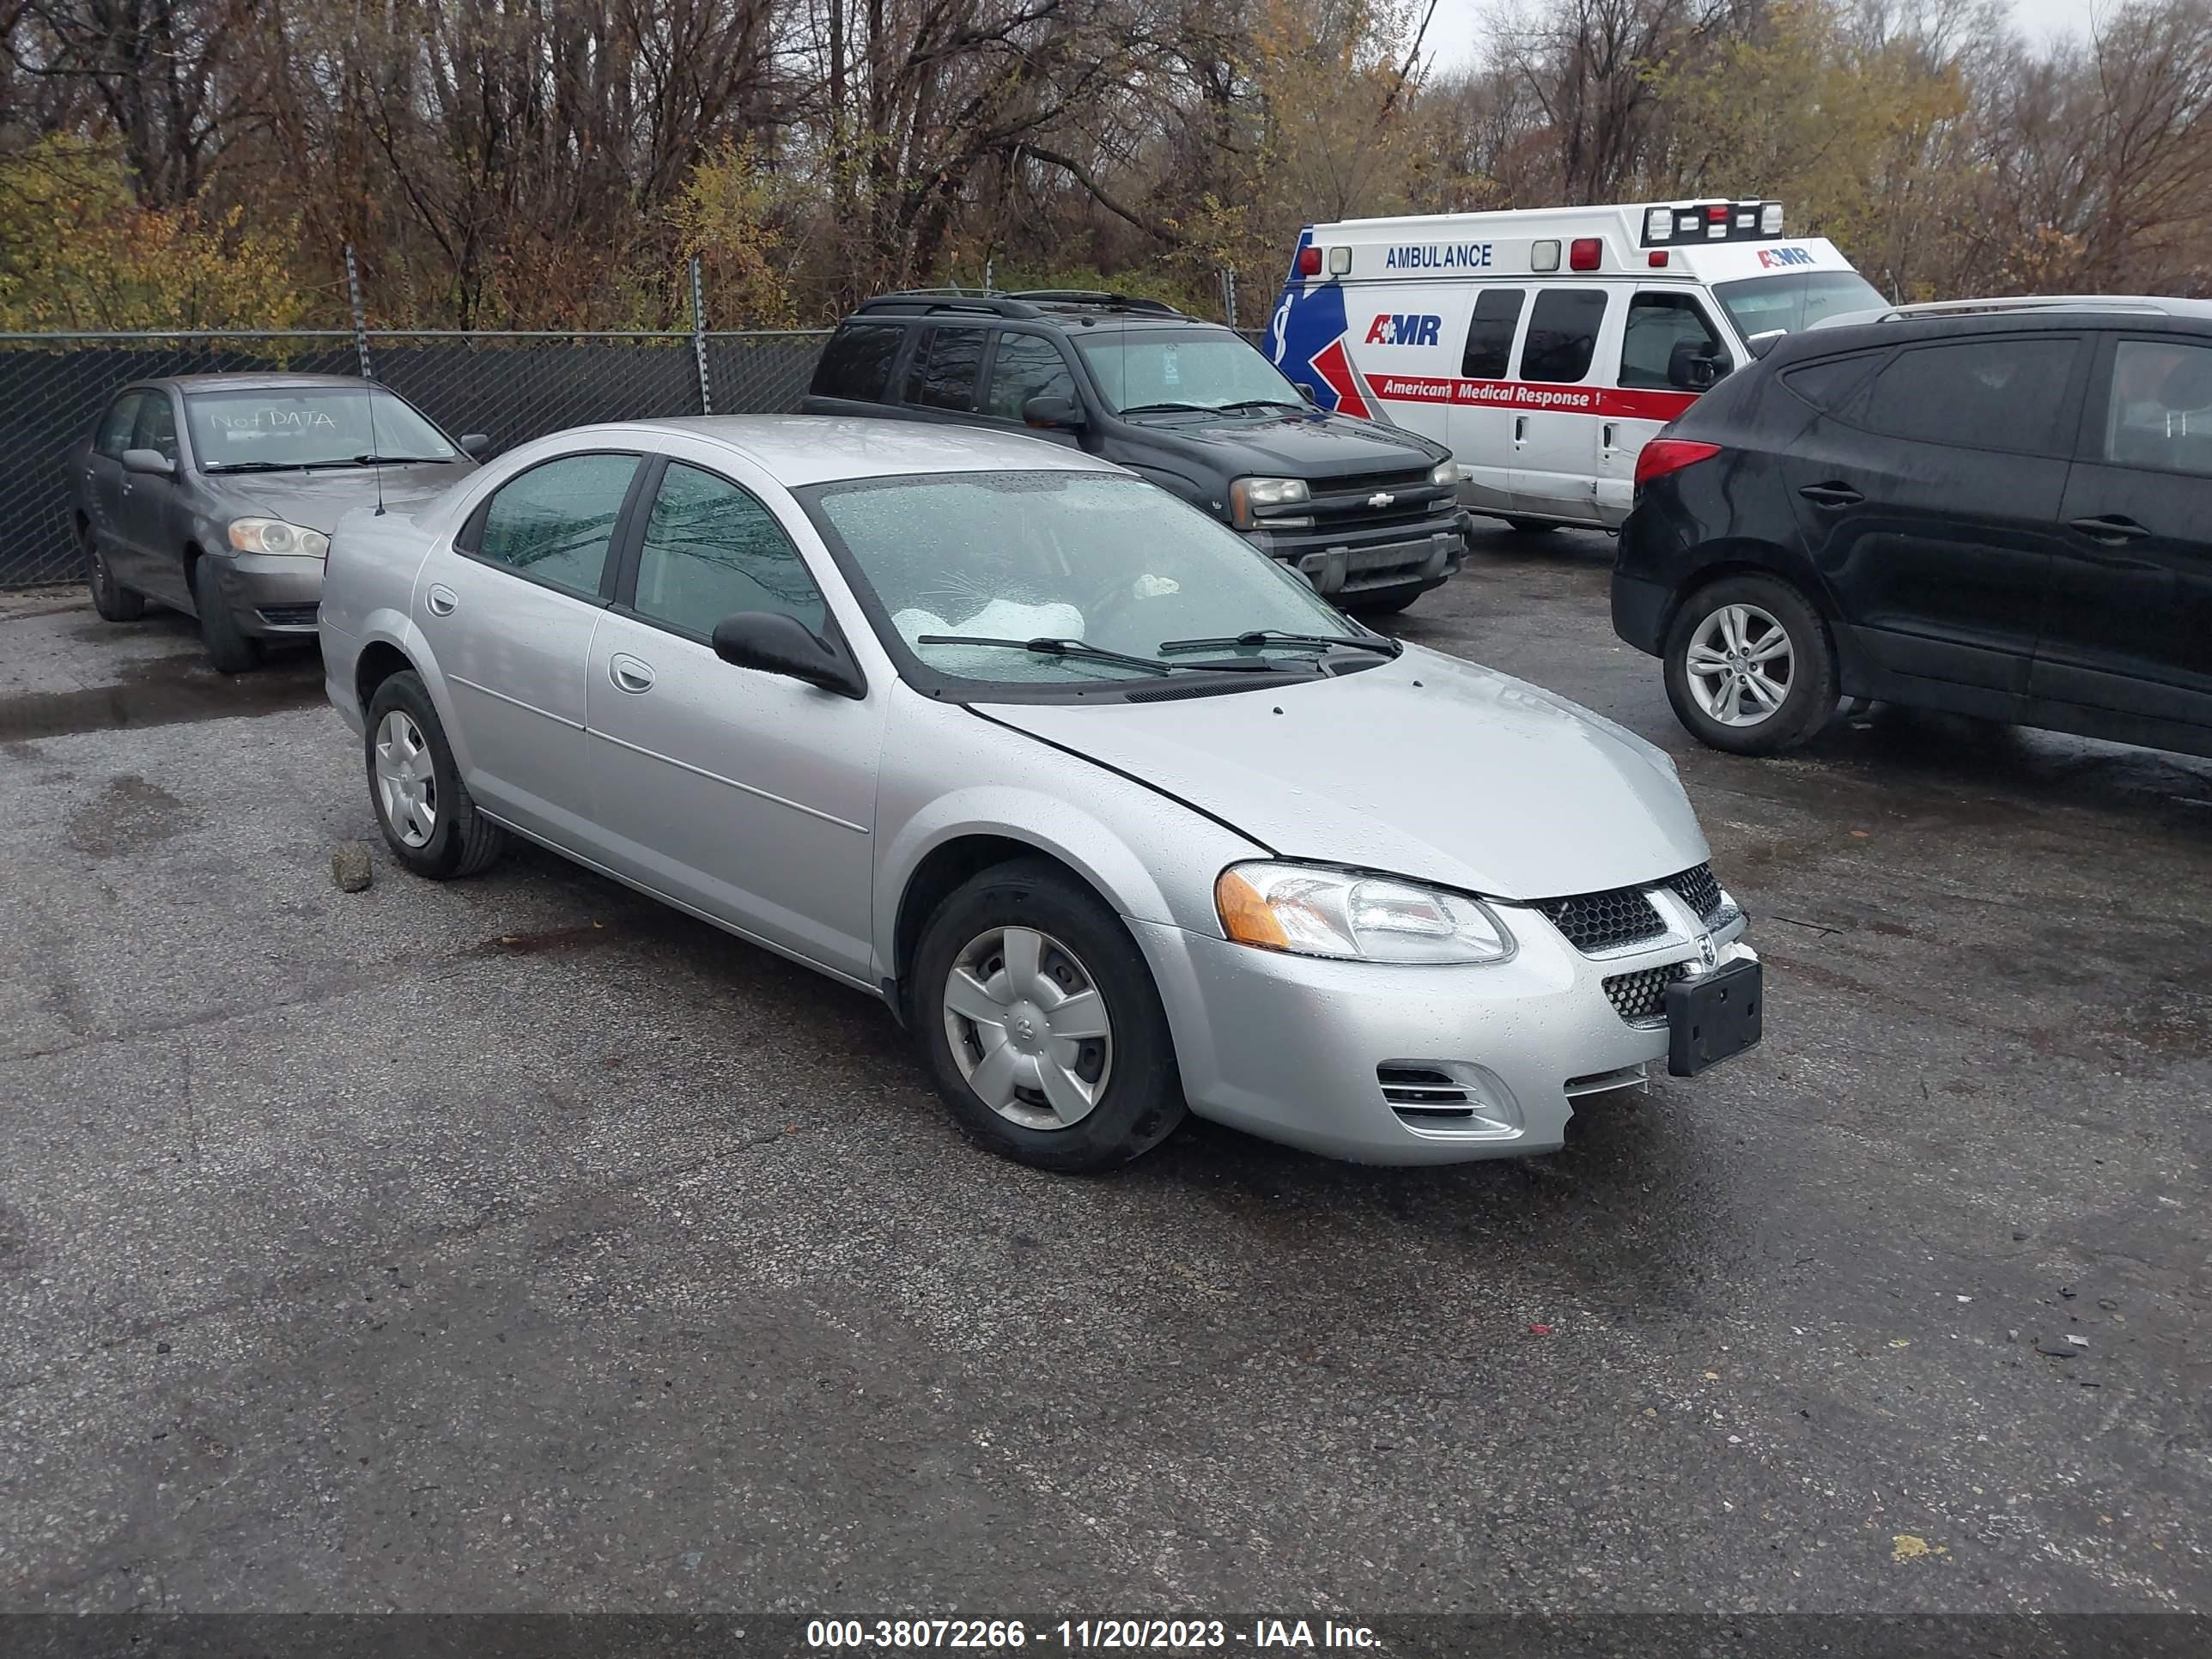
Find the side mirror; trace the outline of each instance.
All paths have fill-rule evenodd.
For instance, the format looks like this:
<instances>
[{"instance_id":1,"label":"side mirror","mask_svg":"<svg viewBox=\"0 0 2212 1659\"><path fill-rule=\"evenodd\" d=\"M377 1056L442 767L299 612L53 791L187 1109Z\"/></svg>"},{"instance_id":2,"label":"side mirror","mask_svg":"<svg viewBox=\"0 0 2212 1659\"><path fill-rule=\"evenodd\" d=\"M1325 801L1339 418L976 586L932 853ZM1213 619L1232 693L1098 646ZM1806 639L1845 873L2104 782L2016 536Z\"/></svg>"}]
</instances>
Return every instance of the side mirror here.
<instances>
[{"instance_id":1,"label":"side mirror","mask_svg":"<svg viewBox=\"0 0 2212 1659\"><path fill-rule=\"evenodd\" d=\"M1667 380L1671 386L1698 392L1711 388L1726 372L1720 360L1709 354L1698 342L1686 340L1676 342L1670 355Z\"/></svg>"},{"instance_id":2,"label":"side mirror","mask_svg":"<svg viewBox=\"0 0 2212 1659\"><path fill-rule=\"evenodd\" d=\"M125 450L120 460L126 472L173 478L176 470L176 463L157 451L135 448Z\"/></svg>"},{"instance_id":3,"label":"side mirror","mask_svg":"<svg viewBox=\"0 0 2212 1659\"><path fill-rule=\"evenodd\" d=\"M1029 398L1023 406L1023 419L1028 426L1051 429L1079 429L1085 424L1081 409L1073 398L1059 395L1039 395Z\"/></svg>"},{"instance_id":4,"label":"side mirror","mask_svg":"<svg viewBox=\"0 0 2212 1659\"><path fill-rule=\"evenodd\" d=\"M1318 397L1316 388L1310 383L1300 382L1296 384L1297 391L1307 404L1318 406Z\"/></svg>"},{"instance_id":5,"label":"side mirror","mask_svg":"<svg viewBox=\"0 0 2212 1659\"><path fill-rule=\"evenodd\" d=\"M490 449L492 441L489 434L477 433L463 435L459 441L459 448L465 454L472 458L480 458Z\"/></svg>"},{"instance_id":6,"label":"side mirror","mask_svg":"<svg viewBox=\"0 0 2212 1659\"><path fill-rule=\"evenodd\" d=\"M795 618L780 612L745 611L726 617L713 630L713 646L720 659L734 665L792 678L857 700L865 695L865 686L855 667L843 653L809 630Z\"/></svg>"}]
</instances>

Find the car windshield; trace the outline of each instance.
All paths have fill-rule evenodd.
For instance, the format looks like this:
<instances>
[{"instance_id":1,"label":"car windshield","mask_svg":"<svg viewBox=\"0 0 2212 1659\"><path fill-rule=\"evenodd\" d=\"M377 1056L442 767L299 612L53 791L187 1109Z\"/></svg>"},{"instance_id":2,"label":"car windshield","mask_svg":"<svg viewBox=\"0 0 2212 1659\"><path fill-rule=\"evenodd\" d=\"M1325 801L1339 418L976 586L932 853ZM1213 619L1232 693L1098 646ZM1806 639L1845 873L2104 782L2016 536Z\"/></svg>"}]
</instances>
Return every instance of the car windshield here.
<instances>
[{"instance_id":1,"label":"car windshield","mask_svg":"<svg viewBox=\"0 0 2212 1659\"><path fill-rule=\"evenodd\" d=\"M1328 642L1370 641L1294 575L1195 509L1136 477L1065 471L1012 471L890 477L822 486L799 493L819 529L846 553L846 567L915 661L941 677L962 680L1049 684L1133 683L1170 673L1218 673L1200 665L1232 660L1303 672ZM1065 652L1020 649L1024 641L1048 640L1092 648ZM1267 632L1310 638L1235 644L1237 636ZM1194 651L1180 641L1218 640L1220 649ZM948 636L1012 644L932 643Z\"/></svg>"},{"instance_id":2,"label":"car windshield","mask_svg":"<svg viewBox=\"0 0 2212 1659\"><path fill-rule=\"evenodd\" d=\"M240 467L313 467L353 465L371 454L387 461L412 460L449 462L458 459L456 448L435 427L401 398L380 390L376 393L372 423L368 389L338 386L293 387L188 392L185 405L193 453L202 469L212 471Z\"/></svg>"},{"instance_id":3,"label":"car windshield","mask_svg":"<svg viewBox=\"0 0 2212 1659\"><path fill-rule=\"evenodd\" d=\"M1222 410L1246 405L1304 407L1300 393L1265 356L1243 338L1226 331L1127 329L1081 336L1076 342L1109 411L1120 414Z\"/></svg>"},{"instance_id":4,"label":"car windshield","mask_svg":"<svg viewBox=\"0 0 2212 1659\"><path fill-rule=\"evenodd\" d=\"M1831 316L1887 308L1889 302L1856 272L1831 270L1774 275L1715 284L1714 291L1743 338L1775 331L1799 332Z\"/></svg>"}]
</instances>

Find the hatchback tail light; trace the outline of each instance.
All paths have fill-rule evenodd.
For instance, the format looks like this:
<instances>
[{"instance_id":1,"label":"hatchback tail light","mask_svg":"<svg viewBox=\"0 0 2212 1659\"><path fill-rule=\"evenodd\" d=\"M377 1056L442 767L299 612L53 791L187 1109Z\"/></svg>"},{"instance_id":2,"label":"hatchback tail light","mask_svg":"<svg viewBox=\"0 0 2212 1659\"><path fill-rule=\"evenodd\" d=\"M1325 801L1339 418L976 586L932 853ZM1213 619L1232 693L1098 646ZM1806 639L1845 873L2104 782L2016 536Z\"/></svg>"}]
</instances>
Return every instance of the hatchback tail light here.
<instances>
[{"instance_id":1,"label":"hatchback tail light","mask_svg":"<svg viewBox=\"0 0 2212 1659\"><path fill-rule=\"evenodd\" d=\"M1634 485L1639 489L1650 482L1720 454L1721 446L1709 442L1675 439L1657 439L1646 443L1638 454L1634 471Z\"/></svg>"}]
</instances>

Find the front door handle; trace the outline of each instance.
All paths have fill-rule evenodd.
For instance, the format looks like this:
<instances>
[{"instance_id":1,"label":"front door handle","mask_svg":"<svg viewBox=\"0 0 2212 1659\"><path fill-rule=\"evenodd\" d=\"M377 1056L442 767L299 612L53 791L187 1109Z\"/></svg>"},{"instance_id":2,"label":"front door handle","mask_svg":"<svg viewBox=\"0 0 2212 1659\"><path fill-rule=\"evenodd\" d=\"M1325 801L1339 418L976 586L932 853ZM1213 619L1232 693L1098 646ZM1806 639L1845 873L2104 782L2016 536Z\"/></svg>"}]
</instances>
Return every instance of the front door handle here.
<instances>
[{"instance_id":1,"label":"front door handle","mask_svg":"<svg viewBox=\"0 0 2212 1659\"><path fill-rule=\"evenodd\" d=\"M617 653L610 659L610 678L617 689L634 695L642 694L650 690L655 682L655 672L649 665L626 653Z\"/></svg>"},{"instance_id":2,"label":"front door handle","mask_svg":"<svg viewBox=\"0 0 2212 1659\"><path fill-rule=\"evenodd\" d=\"M1616 448L1617 424L1608 422L1602 425L1602 447L1609 452Z\"/></svg>"},{"instance_id":3,"label":"front door handle","mask_svg":"<svg viewBox=\"0 0 2212 1659\"><path fill-rule=\"evenodd\" d=\"M2124 516L2115 515L2079 518L2070 521L2069 527L2091 539L2107 545L2118 545L2148 537L2151 532L2144 526Z\"/></svg>"},{"instance_id":4,"label":"front door handle","mask_svg":"<svg viewBox=\"0 0 2212 1659\"><path fill-rule=\"evenodd\" d=\"M452 615L458 605L458 596L443 584L433 583L428 591L426 600L427 606L433 614L441 617Z\"/></svg>"},{"instance_id":5,"label":"front door handle","mask_svg":"<svg viewBox=\"0 0 2212 1659\"><path fill-rule=\"evenodd\" d=\"M1828 508L1839 508L1859 503L1865 499L1862 493L1844 484L1832 483L1802 488L1799 492L1802 496L1817 506Z\"/></svg>"}]
</instances>

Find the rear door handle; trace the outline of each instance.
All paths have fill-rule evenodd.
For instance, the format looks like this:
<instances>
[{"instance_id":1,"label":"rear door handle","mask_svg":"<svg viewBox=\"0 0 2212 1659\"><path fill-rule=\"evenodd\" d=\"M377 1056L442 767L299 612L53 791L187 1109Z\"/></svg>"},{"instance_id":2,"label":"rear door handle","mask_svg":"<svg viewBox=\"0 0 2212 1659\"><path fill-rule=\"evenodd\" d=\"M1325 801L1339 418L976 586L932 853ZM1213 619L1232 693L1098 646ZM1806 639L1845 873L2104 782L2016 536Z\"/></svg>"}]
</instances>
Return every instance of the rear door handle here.
<instances>
[{"instance_id":1,"label":"rear door handle","mask_svg":"<svg viewBox=\"0 0 2212 1659\"><path fill-rule=\"evenodd\" d=\"M2107 545L2118 545L2148 537L2151 532L2145 527L2122 515L2078 518L2070 521L2069 527L2091 539Z\"/></svg>"},{"instance_id":2,"label":"rear door handle","mask_svg":"<svg viewBox=\"0 0 2212 1659\"><path fill-rule=\"evenodd\" d=\"M649 665L626 653L617 653L610 659L610 678L617 689L634 695L642 694L650 690L655 682L655 672Z\"/></svg>"},{"instance_id":3,"label":"rear door handle","mask_svg":"<svg viewBox=\"0 0 2212 1659\"><path fill-rule=\"evenodd\" d=\"M427 606L433 614L442 617L452 615L458 605L458 597L453 592L441 584L434 583L429 586L426 598Z\"/></svg>"},{"instance_id":4,"label":"rear door handle","mask_svg":"<svg viewBox=\"0 0 2212 1659\"><path fill-rule=\"evenodd\" d=\"M1528 421L1526 416L1520 416L1516 419L1514 431L1514 441L1516 445L1525 442Z\"/></svg>"},{"instance_id":5,"label":"rear door handle","mask_svg":"<svg viewBox=\"0 0 2212 1659\"><path fill-rule=\"evenodd\" d=\"M1802 496L1820 507L1838 508L1858 503L1864 500L1863 494L1845 484L1832 483L1803 487L1799 492Z\"/></svg>"}]
</instances>

